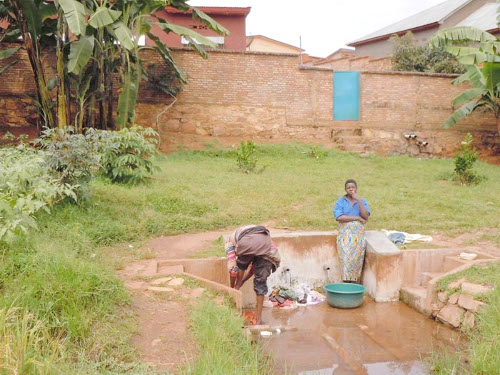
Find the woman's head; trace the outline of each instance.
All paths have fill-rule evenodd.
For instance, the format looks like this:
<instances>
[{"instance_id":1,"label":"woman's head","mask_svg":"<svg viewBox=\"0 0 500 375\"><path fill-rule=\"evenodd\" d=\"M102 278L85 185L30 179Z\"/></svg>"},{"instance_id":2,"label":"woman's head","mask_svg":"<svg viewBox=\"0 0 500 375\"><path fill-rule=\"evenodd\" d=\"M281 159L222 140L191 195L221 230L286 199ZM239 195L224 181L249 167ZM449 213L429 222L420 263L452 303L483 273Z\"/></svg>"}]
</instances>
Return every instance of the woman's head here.
<instances>
[{"instance_id":1,"label":"woman's head","mask_svg":"<svg viewBox=\"0 0 500 375\"><path fill-rule=\"evenodd\" d=\"M345 190L349 195L357 192L357 184L355 180L353 179L348 179L345 183Z\"/></svg>"}]
</instances>

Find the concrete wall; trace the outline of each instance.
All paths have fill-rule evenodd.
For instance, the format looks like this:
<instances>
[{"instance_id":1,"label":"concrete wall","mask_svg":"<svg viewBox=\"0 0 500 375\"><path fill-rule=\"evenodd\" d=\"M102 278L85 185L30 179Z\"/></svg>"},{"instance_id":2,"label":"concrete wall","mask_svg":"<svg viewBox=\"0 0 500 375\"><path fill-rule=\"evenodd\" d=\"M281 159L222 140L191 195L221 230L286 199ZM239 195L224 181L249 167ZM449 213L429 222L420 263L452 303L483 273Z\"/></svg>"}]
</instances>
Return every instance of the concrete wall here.
<instances>
[{"instance_id":1,"label":"concrete wall","mask_svg":"<svg viewBox=\"0 0 500 375\"><path fill-rule=\"evenodd\" d=\"M367 246L364 267L362 277L362 283L366 288L367 294L377 302L399 301L399 291L402 285L403 269L402 270L401 252L387 237L384 233L375 231L366 231Z\"/></svg>"}]
</instances>

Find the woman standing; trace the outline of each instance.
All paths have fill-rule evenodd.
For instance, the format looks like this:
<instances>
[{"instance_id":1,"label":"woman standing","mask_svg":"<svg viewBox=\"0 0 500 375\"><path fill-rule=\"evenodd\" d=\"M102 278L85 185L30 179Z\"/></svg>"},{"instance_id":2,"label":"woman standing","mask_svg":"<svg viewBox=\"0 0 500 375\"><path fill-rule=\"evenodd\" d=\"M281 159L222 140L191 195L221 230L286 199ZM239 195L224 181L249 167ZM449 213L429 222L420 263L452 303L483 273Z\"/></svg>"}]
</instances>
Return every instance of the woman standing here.
<instances>
[{"instance_id":1,"label":"woman standing","mask_svg":"<svg viewBox=\"0 0 500 375\"><path fill-rule=\"evenodd\" d=\"M341 268L341 277L344 282L356 282L360 279L364 258L366 245L365 232L365 225L370 215L370 211L367 201L359 196L357 192L357 184L355 180L350 179L345 182L345 188L346 194L338 199L335 205L333 214L335 218L339 223L339 234L337 237L337 248L340 260Z\"/></svg>"}]
</instances>

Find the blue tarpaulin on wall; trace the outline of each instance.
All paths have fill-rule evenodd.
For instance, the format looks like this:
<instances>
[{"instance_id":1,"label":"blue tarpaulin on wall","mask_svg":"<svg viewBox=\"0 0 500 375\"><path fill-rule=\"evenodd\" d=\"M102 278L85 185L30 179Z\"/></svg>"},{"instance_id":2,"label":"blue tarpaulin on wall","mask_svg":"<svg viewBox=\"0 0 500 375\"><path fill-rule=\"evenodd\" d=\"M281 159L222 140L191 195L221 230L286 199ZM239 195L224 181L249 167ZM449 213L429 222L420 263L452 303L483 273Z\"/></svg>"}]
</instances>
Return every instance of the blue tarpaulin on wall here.
<instances>
[{"instance_id":1,"label":"blue tarpaulin on wall","mask_svg":"<svg viewBox=\"0 0 500 375\"><path fill-rule=\"evenodd\" d=\"M334 120L359 120L359 72L350 71L348 72L333 72L333 117Z\"/></svg>"}]
</instances>

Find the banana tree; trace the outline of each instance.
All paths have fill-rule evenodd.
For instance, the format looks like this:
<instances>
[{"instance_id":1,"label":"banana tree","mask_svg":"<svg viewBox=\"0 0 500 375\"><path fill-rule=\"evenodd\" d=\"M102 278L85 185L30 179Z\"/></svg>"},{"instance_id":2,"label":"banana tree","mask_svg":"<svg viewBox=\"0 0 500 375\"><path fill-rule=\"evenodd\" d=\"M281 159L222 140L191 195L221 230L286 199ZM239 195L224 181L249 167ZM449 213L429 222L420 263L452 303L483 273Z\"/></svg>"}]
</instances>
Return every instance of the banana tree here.
<instances>
[{"instance_id":1,"label":"banana tree","mask_svg":"<svg viewBox=\"0 0 500 375\"><path fill-rule=\"evenodd\" d=\"M442 127L449 128L479 108L484 108L493 112L496 122L498 132L500 133L500 40L493 35L482 30L472 27L456 27L440 31L434 35L430 42L432 46L437 47L443 46L450 53L456 56L459 62L467 66L467 71L452 82L454 84L468 82L474 87L467 90L452 100L452 105L462 105L443 123Z\"/></svg>"},{"instance_id":2,"label":"banana tree","mask_svg":"<svg viewBox=\"0 0 500 375\"><path fill-rule=\"evenodd\" d=\"M52 103L48 87L48 83L41 60L41 53L42 47L48 40L53 38L55 30L53 22L50 22L50 18L55 14L55 9L54 5L44 1L38 0L4 0L0 2L0 18L6 19L9 23L5 36L2 41L7 42L12 42L22 38L30 63L34 77L36 87L38 102L45 125L49 127L55 126L55 120L52 108Z\"/></svg>"}]
</instances>

